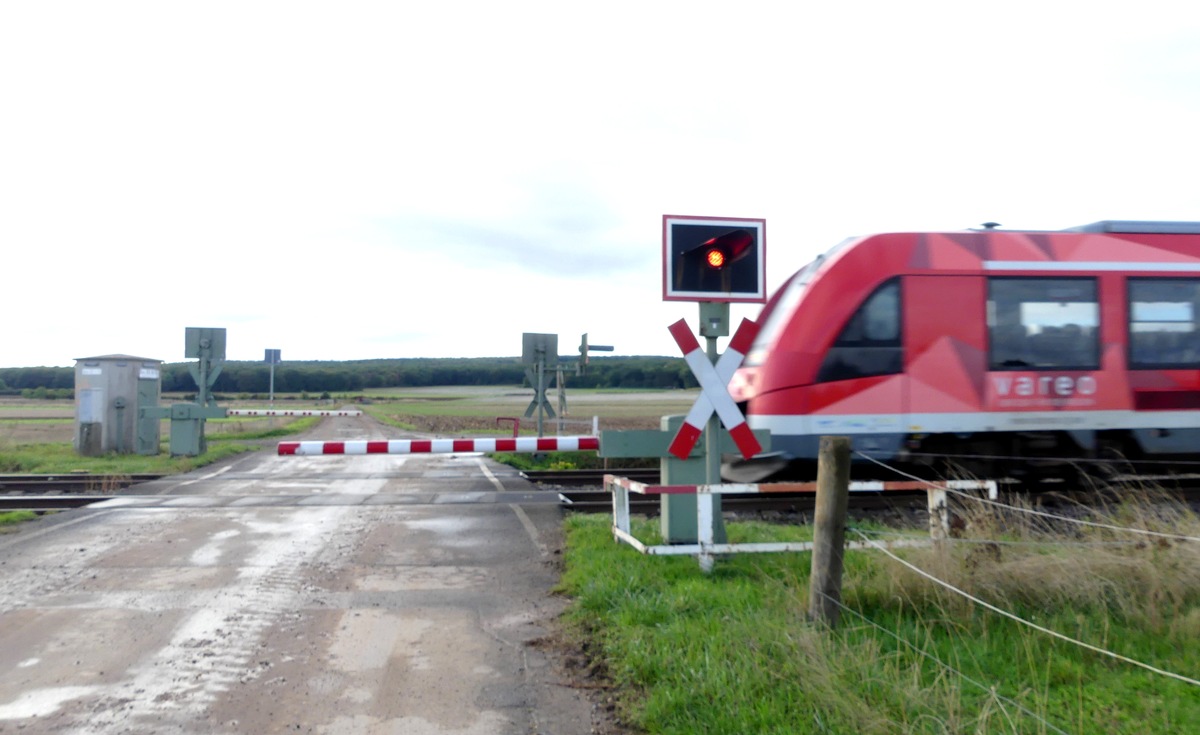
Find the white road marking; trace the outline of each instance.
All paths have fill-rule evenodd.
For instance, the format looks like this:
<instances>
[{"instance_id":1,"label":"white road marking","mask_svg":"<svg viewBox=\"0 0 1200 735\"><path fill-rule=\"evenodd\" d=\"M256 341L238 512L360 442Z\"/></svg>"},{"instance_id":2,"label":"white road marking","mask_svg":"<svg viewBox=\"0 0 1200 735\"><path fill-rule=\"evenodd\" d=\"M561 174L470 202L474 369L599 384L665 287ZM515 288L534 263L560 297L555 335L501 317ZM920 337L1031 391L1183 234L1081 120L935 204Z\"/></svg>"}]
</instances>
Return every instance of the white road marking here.
<instances>
[{"instance_id":1,"label":"white road marking","mask_svg":"<svg viewBox=\"0 0 1200 735\"><path fill-rule=\"evenodd\" d=\"M535 546L544 558L550 555L549 549L541 541L536 527L528 516L520 506L513 504L509 504L509 508L513 510ZM498 492L504 492L505 488L501 482L490 470L481 457L477 462L483 473L496 488Z\"/></svg>"}]
</instances>

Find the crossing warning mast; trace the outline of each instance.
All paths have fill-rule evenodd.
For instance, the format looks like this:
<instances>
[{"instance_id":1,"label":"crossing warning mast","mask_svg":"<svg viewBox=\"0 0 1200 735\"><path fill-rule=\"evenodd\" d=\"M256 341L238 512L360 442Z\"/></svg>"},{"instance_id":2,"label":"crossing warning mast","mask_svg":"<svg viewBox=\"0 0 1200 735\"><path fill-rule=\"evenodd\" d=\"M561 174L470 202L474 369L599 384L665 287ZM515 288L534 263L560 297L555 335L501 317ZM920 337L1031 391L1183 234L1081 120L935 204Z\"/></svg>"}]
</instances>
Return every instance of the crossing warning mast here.
<instances>
[{"instance_id":1,"label":"crossing warning mast","mask_svg":"<svg viewBox=\"0 0 1200 735\"><path fill-rule=\"evenodd\" d=\"M728 384L753 341L759 325L747 319L741 324L724 355L717 355L717 338L730 336L730 303L766 303L765 269L765 220L757 218L663 215L663 301L698 301L700 321L699 335L706 338L707 350L702 347L683 319L668 327L703 390L683 420L668 449L680 465L689 465L692 452L703 434L703 461L693 468L710 486L720 482L721 452L720 428L723 423L743 457L748 459L762 451L762 444L749 427L728 390ZM681 543L697 537L695 497L662 496L662 533L666 543ZM724 541L724 529L720 519L719 496L712 496L713 537ZM687 522L677 523L678 518L689 518Z\"/></svg>"}]
</instances>

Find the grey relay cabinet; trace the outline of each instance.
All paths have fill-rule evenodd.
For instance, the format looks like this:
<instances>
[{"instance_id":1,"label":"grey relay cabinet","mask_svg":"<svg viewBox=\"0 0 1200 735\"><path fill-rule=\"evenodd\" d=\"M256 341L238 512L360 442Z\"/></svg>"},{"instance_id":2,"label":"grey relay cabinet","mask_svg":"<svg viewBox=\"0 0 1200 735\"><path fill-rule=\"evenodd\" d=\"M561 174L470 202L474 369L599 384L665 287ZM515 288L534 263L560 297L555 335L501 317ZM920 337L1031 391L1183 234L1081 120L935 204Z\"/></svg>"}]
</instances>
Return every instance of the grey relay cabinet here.
<instances>
[{"instance_id":1,"label":"grey relay cabinet","mask_svg":"<svg viewBox=\"0 0 1200 735\"><path fill-rule=\"evenodd\" d=\"M75 369L75 397L76 423L73 443L78 454L85 456L97 456L109 453L153 455L159 452L160 426L158 419L145 416L142 409L157 406L161 392L161 360L119 354L77 358Z\"/></svg>"}]
</instances>

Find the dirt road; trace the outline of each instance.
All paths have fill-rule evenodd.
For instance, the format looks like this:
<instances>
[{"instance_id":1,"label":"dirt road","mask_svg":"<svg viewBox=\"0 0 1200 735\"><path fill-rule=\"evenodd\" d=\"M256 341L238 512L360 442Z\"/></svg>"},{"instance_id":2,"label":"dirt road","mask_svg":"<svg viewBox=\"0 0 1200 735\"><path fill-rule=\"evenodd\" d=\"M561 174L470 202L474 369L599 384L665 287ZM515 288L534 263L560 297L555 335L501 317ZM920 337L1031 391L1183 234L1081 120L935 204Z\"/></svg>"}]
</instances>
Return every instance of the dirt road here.
<instances>
[{"instance_id":1,"label":"dirt road","mask_svg":"<svg viewBox=\"0 0 1200 735\"><path fill-rule=\"evenodd\" d=\"M472 735L613 732L597 709L563 674L549 648L533 644L546 635L565 602L550 593L558 577L559 511L556 505L514 502L533 489L511 470L476 456L278 457L264 453L138 488L164 497L153 509L116 502L43 520L0 542L0 732L143 733L383 733ZM362 423L328 424L325 439L348 438Z\"/></svg>"}]
</instances>

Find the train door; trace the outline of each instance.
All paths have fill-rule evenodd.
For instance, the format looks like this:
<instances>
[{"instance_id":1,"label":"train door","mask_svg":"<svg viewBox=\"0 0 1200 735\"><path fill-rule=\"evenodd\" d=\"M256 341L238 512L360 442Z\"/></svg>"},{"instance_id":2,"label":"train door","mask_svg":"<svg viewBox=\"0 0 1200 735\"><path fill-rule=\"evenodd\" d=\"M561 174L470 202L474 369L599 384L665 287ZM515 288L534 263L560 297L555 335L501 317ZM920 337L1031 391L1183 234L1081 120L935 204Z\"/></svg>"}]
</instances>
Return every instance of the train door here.
<instances>
[{"instance_id":1,"label":"train door","mask_svg":"<svg viewBox=\"0 0 1200 735\"><path fill-rule=\"evenodd\" d=\"M906 385L905 406L909 433L932 434L957 431L965 418L977 416L984 404L987 355L985 279L977 276L937 275L905 275L904 339L906 354Z\"/></svg>"}]
</instances>

